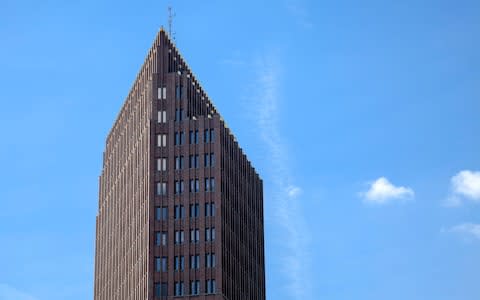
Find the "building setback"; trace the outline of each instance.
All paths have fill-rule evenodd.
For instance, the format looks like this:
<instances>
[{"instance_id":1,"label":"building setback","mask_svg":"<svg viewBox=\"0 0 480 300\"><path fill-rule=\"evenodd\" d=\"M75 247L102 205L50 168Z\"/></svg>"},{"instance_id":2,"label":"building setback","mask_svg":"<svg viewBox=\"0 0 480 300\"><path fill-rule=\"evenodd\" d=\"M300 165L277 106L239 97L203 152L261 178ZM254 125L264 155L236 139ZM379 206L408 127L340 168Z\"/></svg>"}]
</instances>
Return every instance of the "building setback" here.
<instances>
[{"instance_id":1,"label":"building setback","mask_svg":"<svg viewBox=\"0 0 480 300\"><path fill-rule=\"evenodd\" d=\"M238 300L265 300L263 183L222 118L165 32L161 28L107 138L99 189L99 203L96 228L94 300L148 300L161 299Z\"/></svg>"}]
</instances>

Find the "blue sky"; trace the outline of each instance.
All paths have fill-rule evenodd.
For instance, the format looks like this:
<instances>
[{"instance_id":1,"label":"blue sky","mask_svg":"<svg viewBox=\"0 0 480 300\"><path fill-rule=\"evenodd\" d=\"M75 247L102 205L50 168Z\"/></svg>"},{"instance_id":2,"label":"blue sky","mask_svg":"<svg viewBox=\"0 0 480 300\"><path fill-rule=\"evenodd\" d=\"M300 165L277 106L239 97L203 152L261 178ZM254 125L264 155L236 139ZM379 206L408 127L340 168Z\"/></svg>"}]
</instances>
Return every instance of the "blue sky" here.
<instances>
[{"instance_id":1,"label":"blue sky","mask_svg":"<svg viewBox=\"0 0 480 300\"><path fill-rule=\"evenodd\" d=\"M172 1L177 14L174 27L179 48L265 181L267 289L268 299L476 300L480 298L480 141L477 136L480 131L480 1L332 1L286 0L263 1ZM4 0L0 5L0 132L2 139L0 150L1 177L0 202L0 300L74 300L93 299L94 228L102 153L107 134L160 26L167 24L167 1L18 1Z\"/></svg>"}]
</instances>

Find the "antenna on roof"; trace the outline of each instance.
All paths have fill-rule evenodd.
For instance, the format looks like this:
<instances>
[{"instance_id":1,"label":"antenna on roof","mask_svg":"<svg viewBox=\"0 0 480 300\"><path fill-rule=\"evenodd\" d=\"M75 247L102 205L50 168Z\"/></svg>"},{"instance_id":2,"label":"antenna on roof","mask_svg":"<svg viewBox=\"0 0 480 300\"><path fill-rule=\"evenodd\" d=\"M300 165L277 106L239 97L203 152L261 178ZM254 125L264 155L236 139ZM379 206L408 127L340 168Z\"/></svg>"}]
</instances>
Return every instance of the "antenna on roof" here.
<instances>
[{"instance_id":1,"label":"antenna on roof","mask_svg":"<svg viewBox=\"0 0 480 300\"><path fill-rule=\"evenodd\" d=\"M172 32L173 19L176 15L173 11L171 6L169 6L168 9L169 16L168 17L169 32L169 36L171 37L174 42L175 40L175 32Z\"/></svg>"}]
</instances>

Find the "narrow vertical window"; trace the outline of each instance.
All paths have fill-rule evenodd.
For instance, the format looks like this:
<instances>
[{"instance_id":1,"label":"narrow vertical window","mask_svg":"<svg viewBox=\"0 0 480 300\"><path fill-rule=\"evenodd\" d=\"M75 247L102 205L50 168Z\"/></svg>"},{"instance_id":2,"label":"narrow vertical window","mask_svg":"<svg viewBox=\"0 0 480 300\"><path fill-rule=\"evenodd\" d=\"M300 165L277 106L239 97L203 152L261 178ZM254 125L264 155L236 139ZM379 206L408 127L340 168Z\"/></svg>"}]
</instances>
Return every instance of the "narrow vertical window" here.
<instances>
[{"instance_id":1,"label":"narrow vertical window","mask_svg":"<svg viewBox=\"0 0 480 300\"><path fill-rule=\"evenodd\" d=\"M156 194L160 196L166 195L167 193L167 184L164 182L157 182L156 187Z\"/></svg>"},{"instance_id":2,"label":"narrow vertical window","mask_svg":"<svg viewBox=\"0 0 480 300\"><path fill-rule=\"evenodd\" d=\"M190 216L191 218L195 218L199 216L199 204L197 203L195 204L190 204Z\"/></svg>"},{"instance_id":3,"label":"narrow vertical window","mask_svg":"<svg viewBox=\"0 0 480 300\"><path fill-rule=\"evenodd\" d=\"M216 260L215 255L214 253L207 253L205 256L205 267L208 268L214 268L216 263L215 260Z\"/></svg>"},{"instance_id":4,"label":"narrow vertical window","mask_svg":"<svg viewBox=\"0 0 480 300\"><path fill-rule=\"evenodd\" d=\"M175 296L183 296L184 294L184 283L180 281L181 282L175 282Z\"/></svg>"},{"instance_id":5,"label":"narrow vertical window","mask_svg":"<svg viewBox=\"0 0 480 300\"><path fill-rule=\"evenodd\" d=\"M190 286L190 291L191 295L199 295L200 293L200 288L199 290L200 285L200 281L198 280L193 280L195 281L191 281Z\"/></svg>"},{"instance_id":6,"label":"narrow vertical window","mask_svg":"<svg viewBox=\"0 0 480 300\"><path fill-rule=\"evenodd\" d=\"M200 238L199 233L199 229L191 229L190 232L190 242L193 243L198 243Z\"/></svg>"},{"instance_id":7,"label":"narrow vertical window","mask_svg":"<svg viewBox=\"0 0 480 300\"><path fill-rule=\"evenodd\" d=\"M183 244L184 242L184 231L175 231L175 244Z\"/></svg>"},{"instance_id":8,"label":"narrow vertical window","mask_svg":"<svg viewBox=\"0 0 480 300\"><path fill-rule=\"evenodd\" d=\"M174 219L176 220L183 219L185 216L185 207L182 205L175 205L174 210Z\"/></svg>"},{"instance_id":9,"label":"narrow vertical window","mask_svg":"<svg viewBox=\"0 0 480 300\"><path fill-rule=\"evenodd\" d=\"M215 203L211 203L210 208L210 216L215 216Z\"/></svg>"},{"instance_id":10,"label":"narrow vertical window","mask_svg":"<svg viewBox=\"0 0 480 300\"><path fill-rule=\"evenodd\" d=\"M156 207L155 210L155 220L160 221L169 219L168 218L168 208L166 207Z\"/></svg>"},{"instance_id":11,"label":"narrow vertical window","mask_svg":"<svg viewBox=\"0 0 480 300\"><path fill-rule=\"evenodd\" d=\"M213 143L215 140L215 134L214 129L210 129L210 143Z\"/></svg>"},{"instance_id":12,"label":"narrow vertical window","mask_svg":"<svg viewBox=\"0 0 480 300\"><path fill-rule=\"evenodd\" d=\"M206 129L204 131L204 143L208 143L210 142L210 138L209 131L210 130Z\"/></svg>"},{"instance_id":13,"label":"narrow vertical window","mask_svg":"<svg viewBox=\"0 0 480 300\"><path fill-rule=\"evenodd\" d=\"M162 232L159 231L155 232L155 245L158 246L166 246L167 244L167 232Z\"/></svg>"},{"instance_id":14,"label":"narrow vertical window","mask_svg":"<svg viewBox=\"0 0 480 300\"><path fill-rule=\"evenodd\" d=\"M182 130L180 133L180 145L186 144L185 143L185 134Z\"/></svg>"},{"instance_id":15,"label":"narrow vertical window","mask_svg":"<svg viewBox=\"0 0 480 300\"><path fill-rule=\"evenodd\" d=\"M182 121L184 118L184 110L182 109L176 109L175 112L175 121L178 122Z\"/></svg>"},{"instance_id":16,"label":"narrow vertical window","mask_svg":"<svg viewBox=\"0 0 480 300\"><path fill-rule=\"evenodd\" d=\"M155 257L155 271L158 272L167 272L167 257Z\"/></svg>"},{"instance_id":17,"label":"narrow vertical window","mask_svg":"<svg viewBox=\"0 0 480 300\"><path fill-rule=\"evenodd\" d=\"M174 259L174 270L177 271L183 271L184 269L184 256L175 256Z\"/></svg>"},{"instance_id":18,"label":"narrow vertical window","mask_svg":"<svg viewBox=\"0 0 480 300\"><path fill-rule=\"evenodd\" d=\"M157 158L157 171L166 171L167 167L167 159L165 158Z\"/></svg>"},{"instance_id":19,"label":"narrow vertical window","mask_svg":"<svg viewBox=\"0 0 480 300\"><path fill-rule=\"evenodd\" d=\"M180 85L176 85L176 94L175 92L176 98L175 96L176 100L181 100L182 94L182 86Z\"/></svg>"},{"instance_id":20,"label":"narrow vertical window","mask_svg":"<svg viewBox=\"0 0 480 300\"><path fill-rule=\"evenodd\" d=\"M165 123L167 122L166 117L166 111L158 111L157 120L158 123Z\"/></svg>"},{"instance_id":21,"label":"narrow vertical window","mask_svg":"<svg viewBox=\"0 0 480 300\"><path fill-rule=\"evenodd\" d=\"M155 283L154 287L155 293L154 291L155 297L167 297L168 293L167 287L167 283Z\"/></svg>"},{"instance_id":22,"label":"narrow vertical window","mask_svg":"<svg viewBox=\"0 0 480 300\"><path fill-rule=\"evenodd\" d=\"M175 170L179 170L183 169L184 163L184 157L182 156L175 156Z\"/></svg>"},{"instance_id":23,"label":"narrow vertical window","mask_svg":"<svg viewBox=\"0 0 480 300\"><path fill-rule=\"evenodd\" d=\"M205 178L205 191L208 192L213 192L215 188L215 183L214 178Z\"/></svg>"},{"instance_id":24,"label":"narrow vertical window","mask_svg":"<svg viewBox=\"0 0 480 300\"><path fill-rule=\"evenodd\" d=\"M166 147L167 143L167 135L165 134L158 134L157 137L157 147Z\"/></svg>"},{"instance_id":25,"label":"narrow vertical window","mask_svg":"<svg viewBox=\"0 0 480 300\"><path fill-rule=\"evenodd\" d=\"M205 216L209 216L210 214L210 203L205 203Z\"/></svg>"},{"instance_id":26,"label":"narrow vertical window","mask_svg":"<svg viewBox=\"0 0 480 300\"><path fill-rule=\"evenodd\" d=\"M207 294L211 294L215 293L216 287L215 279L208 279L206 282L206 292Z\"/></svg>"}]
</instances>

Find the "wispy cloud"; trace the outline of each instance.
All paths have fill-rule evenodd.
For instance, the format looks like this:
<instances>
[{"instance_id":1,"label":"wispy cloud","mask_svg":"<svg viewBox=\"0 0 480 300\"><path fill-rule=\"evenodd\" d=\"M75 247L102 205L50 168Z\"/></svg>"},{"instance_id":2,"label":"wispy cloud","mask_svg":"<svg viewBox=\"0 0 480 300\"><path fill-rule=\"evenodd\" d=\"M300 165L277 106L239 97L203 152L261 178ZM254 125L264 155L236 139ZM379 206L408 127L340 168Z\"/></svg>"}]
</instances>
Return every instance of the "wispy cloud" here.
<instances>
[{"instance_id":1,"label":"wispy cloud","mask_svg":"<svg viewBox=\"0 0 480 300\"><path fill-rule=\"evenodd\" d=\"M395 201L401 201L410 200L414 198L414 193L413 189L406 187L393 185L386 177L381 177L376 180L370 183L369 184L369 189L365 192L361 192L360 195L366 203L379 204L386 204Z\"/></svg>"},{"instance_id":2,"label":"wispy cloud","mask_svg":"<svg viewBox=\"0 0 480 300\"><path fill-rule=\"evenodd\" d=\"M36 300L38 299L26 293L16 289L9 285L2 283L0 283L0 300Z\"/></svg>"},{"instance_id":3,"label":"wispy cloud","mask_svg":"<svg viewBox=\"0 0 480 300\"><path fill-rule=\"evenodd\" d=\"M446 230L442 230L442 231L452 233L459 234L464 237L469 239L473 238L479 240L480 240L480 224L468 223L464 223L452 227Z\"/></svg>"},{"instance_id":4,"label":"wispy cloud","mask_svg":"<svg viewBox=\"0 0 480 300\"><path fill-rule=\"evenodd\" d=\"M288 235L288 243L282 243L285 248L279 249L282 261L284 277L288 283L286 286L292 299L311 299L311 285L308 267L310 263L309 244L310 234L304 220L300 199L302 192L302 188L296 184L290 175L291 165L288 159L288 143L281 137L279 127L279 115L281 66L275 54L269 54L258 60L255 66L256 73L255 92L255 114L260 136L269 153L269 163L271 168L268 175L271 180L271 185L269 190L274 191L273 198L274 206L276 210L274 220L276 226L282 230L282 238Z\"/></svg>"},{"instance_id":5,"label":"wispy cloud","mask_svg":"<svg viewBox=\"0 0 480 300\"><path fill-rule=\"evenodd\" d=\"M313 24L310 19L306 2L303 0L285 0L285 5L287 9L294 18L299 25L306 29L310 29L313 28Z\"/></svg>"},{"instance_id":6,"label":"wispy cloud","mask_svg":"<svg viewBox=\"0 0 480 300\"><path fill-rule=\"evenodd\" d=\"M453 207L458 206L462 204L464 200L469 200L475 202L480 202L480 172L466 170L461 171L451 178L450 189L450 193L444 203L445 206Z\"/></svg>"}]
</instances>

